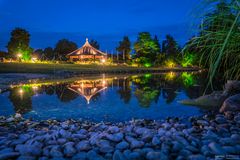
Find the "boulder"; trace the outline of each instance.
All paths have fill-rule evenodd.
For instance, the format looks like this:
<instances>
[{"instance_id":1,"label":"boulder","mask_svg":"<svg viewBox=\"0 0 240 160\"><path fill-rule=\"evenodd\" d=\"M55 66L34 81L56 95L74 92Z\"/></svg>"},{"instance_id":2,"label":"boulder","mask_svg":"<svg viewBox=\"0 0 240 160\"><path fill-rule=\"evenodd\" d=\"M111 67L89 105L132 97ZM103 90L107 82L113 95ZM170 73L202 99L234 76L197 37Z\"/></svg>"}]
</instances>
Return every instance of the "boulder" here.
<instances>
[{"instance_id":1,"label":"boulder","mask_svg":"<svg viewBox=\"0 0 240 160\"><path fill-rule=\"evenodd\" d=\"M240 81L233 81L229 80L225 85L225 87L224 94L228 94L229 96L233 95L238 94L240 93Z\"/></svg>"},{"instance_id":2,"label":"boulder","mask_svg":"<svg viewBox=\"0 0 240 160\"><path fill-rule=\"evenodd\" d=\"M228 98L228 95L223 93L222 91L216 91L208 95L200 96L199 98L193 99L189 99L180 101L179 103L187 105L191 105L203 107L205 109L212 109L213 107L216 108L220 108L225 100Z\"/></svg>"},{"instance_id":3,"label":"boulder","mask_svg":"<svg viewBox=\"0 0 240 160\"><path fill-rule=\"evenodd\" d=\"M230 111L234 112L236 111L240 111L240 94L236 94L236 95L230 97L225 100L221 108L220 107L220 112L225 112Z\"/></svg>"}]
</instances>

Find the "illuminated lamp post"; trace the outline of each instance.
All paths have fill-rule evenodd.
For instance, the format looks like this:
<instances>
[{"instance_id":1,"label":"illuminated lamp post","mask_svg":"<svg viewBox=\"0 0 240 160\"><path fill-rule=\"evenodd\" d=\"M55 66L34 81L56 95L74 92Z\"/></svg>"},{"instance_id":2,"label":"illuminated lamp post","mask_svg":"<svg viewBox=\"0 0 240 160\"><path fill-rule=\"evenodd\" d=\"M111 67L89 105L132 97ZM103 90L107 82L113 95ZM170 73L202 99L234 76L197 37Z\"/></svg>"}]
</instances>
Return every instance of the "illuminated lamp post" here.
<instances>
[{"instance_id":1,"label":"illuminated lamp post","mask_svg":"<svg viewBox=\"0 0 240 160\"><path fill-rule=\"evenodd\" d=\"M22 55L23 54L19 53L17 54L18 60L20 62Z\"/></svg>"}]
</instances>

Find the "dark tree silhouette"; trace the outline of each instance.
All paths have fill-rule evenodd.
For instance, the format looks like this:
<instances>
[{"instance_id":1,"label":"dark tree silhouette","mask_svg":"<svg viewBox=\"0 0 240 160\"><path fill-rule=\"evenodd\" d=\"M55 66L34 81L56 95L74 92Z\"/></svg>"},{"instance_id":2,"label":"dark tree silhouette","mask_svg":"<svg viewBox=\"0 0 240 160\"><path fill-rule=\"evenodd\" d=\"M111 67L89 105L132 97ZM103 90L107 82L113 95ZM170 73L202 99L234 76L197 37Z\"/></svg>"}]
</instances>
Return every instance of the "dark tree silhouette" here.
<instances>
[{"instance_id":1,"label":"dark tree silhouette","mask_svg":"<svg viewBox=\"0 0 240 160\"><path fill-rule=\"evenodd\" d=\"M119 59L124 60L122 61L126 60L125 61L130 59L131 45L131 43L128 37L126 36L124 36L122 41L119 42L119 46L115 49L120 53L119 55Z\"/></svg>"},{"instance_id":2,"label":"dark tree silhouette","mask_svg":"<svg viewBox=\"0 0 240 160\"><path fill-rule=\"evenodd\" d=\"M90 45L97 49L100 49L100 45L97 41L92 39L89 43L90 43Z\"/></svg>"},{"instance_id":3,"label":"dark tree silhouette","mask_svg":"<svg viewBox=\"0 0 240 160\"><path fill-rule=\"evenodd\" d=\"M66 55L71 52L77 49L77 44L73 42L66 39L61 39L63 40L59 40L56 45L54 51L56 53L57 57L56 59L59 60L66 60Z\"/></svg>"},{"instance_id":4,"label":"dark tree silhouette","mask_svg":"<svg viewBox=\"0 0 240 160\"><path fill-rule=\"evenodd\" d=\"M30 34L24 29L20 28L16 28L11 32L11 36L10 40L7 45L8 52L10 57L15 58L17 57L17 54L21 53L22 55L22 59L25 60L29 60L31 58L31 54L33 50L29 45L30 41Z\"/></svg>"}]
</instances>

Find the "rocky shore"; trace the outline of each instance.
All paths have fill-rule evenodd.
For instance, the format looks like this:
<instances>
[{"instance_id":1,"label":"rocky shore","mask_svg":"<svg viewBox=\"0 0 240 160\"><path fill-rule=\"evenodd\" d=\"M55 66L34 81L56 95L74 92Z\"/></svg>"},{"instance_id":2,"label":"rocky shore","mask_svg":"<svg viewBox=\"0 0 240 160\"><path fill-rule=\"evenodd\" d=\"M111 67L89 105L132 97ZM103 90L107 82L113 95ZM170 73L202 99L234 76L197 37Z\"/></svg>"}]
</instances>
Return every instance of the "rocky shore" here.
<instances>
[{"instance_id":1,"label":"rocky shore","mask_svg":"<svg viewBox=\"0 0 240 160\"><path fill-rule=\"evenodd\" d=\"M222 114L209 112L200 117L191 117L187 120L175 118L171 118L164 120L155 121L145 120L134 120L122 123L110 123L104 122L100 123L96 123L80 120L70 120L62 121L50 120L37 122L22 118L20 114L10 117L0 117L0 159L13 159L24 160L39 159L43 160L48 159L86 159L90 160L101 159L107 159L122 160L126 159L133 160L143 159L154 160L167 160L176 159L181 160L185 159L196 160L233 158L240 159L240 112L226 112Z\"/></svg>"}]
</instances>

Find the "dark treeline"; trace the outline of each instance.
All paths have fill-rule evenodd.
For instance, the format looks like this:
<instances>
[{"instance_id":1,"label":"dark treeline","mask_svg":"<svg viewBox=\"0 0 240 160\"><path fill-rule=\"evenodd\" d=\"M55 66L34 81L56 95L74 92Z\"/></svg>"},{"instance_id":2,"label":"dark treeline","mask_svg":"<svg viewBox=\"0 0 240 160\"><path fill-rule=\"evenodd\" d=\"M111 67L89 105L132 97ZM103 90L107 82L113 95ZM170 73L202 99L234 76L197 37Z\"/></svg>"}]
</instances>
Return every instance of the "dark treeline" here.
<instances>
[{"instance_id":1,"label":"dark treeline","mask_svg":"<svg viewBox=\"0 0 240 160\"><path fill-rule=\"evenodd\" d=\"M116 48L116 53L112 54L114 55L109 54L108 58L117 63L122 63L142 65L148 67L152 66L161 65L167 60L165 59L171 59L172 61L179 62L180 54L180 50L178 45L174 38L170 35L166 35L166 38L161 42L159 41L157 36L152 37L149 32L142 32L138 34L137 42L131 42L128 37L129 36L124 36ZM7 45L8 53L5 53L6 57L11 58L17 58L17 56L20 52L22 55L22 60L26 61L31 59L31 57L36 57L40 60L57 61L68 61L66 55L77 49L78 47L76 43L66 39L62 39L58 41L54 47L47 47L43 49L38 49L34 50L30 46L30 36L29 32L24 29L20 28L16 28L11 32L11 36L10 40ZM90 44L97 49L100 49L100 45L95 39L90 40Z\"/></svg>"}]
</instances>

